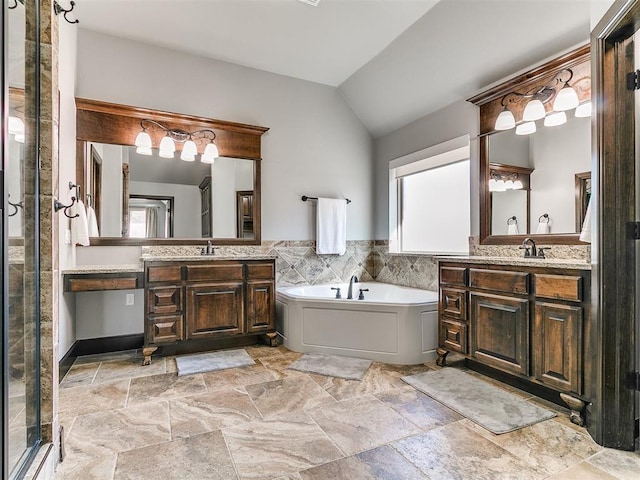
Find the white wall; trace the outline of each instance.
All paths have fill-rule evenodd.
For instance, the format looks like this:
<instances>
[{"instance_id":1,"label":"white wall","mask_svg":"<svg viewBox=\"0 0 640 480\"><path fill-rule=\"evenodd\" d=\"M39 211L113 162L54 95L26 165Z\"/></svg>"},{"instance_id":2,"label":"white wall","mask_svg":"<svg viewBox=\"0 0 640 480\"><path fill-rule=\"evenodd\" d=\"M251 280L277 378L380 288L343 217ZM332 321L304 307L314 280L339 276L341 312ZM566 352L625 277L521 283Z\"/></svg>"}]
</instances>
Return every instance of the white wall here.
<instances>
[{"instance_id":1,"label":"white wall","mask_svg":"<svg viewBox=\"0 0 640 480\"><path fill-rule=\"evenodd\" d=\"M371 239L373 235L373 198L372 143L369 134L335 88L222 62L79 29L77 96L81 97L264 126L271 128L263 137L262 188L262 231L264 240L309 240L314 236L314 210L300 200L300 195L347 197L351 199L347 236L349 240Z\"/></svg>"},{"instance_id":2,"label":"white wall","mask_svg":"<svg viewBox=\"0 0 640 480\"><path fill-rule=\"evenodd\" d=\"M102 144L102 149L97 152L102 156L101 183L101 197L102 205L99 231L101 236L110 237L120 237L122 234L122 189L123 177L122 173L123 161L123 147L115 145Z\"/></svg>"},{"instance_id":3,"label":"white wall","mask_svg":"<svg viewBox=\"0 0 640 480\"><path fill-rule=\"evenodd\" d=\"M144 333L144 289L126 290L76 293L77 340ZM125 302L127 294L134 294L134 305L128 307Z\"/></svg>"},{"instance_id":4,"label":"white wall","mask_svg":"<svg viewBox=\"0 0 640 480\"><path fill-rule=\"evenodd\" d=\"M68 203L71 195L68 186L69 181L75 182L76 134L75 86L76 62L76 49L77 27L59 19L59 87L60 97L58 197L63 203ZM75 294L64 294L61 287L59 291L58 338L58 355L61 359L72 345L76 338L75 323ZM70 227L70 221L60 211L57 216L59 224L59 266L60 274L65 268L75 265L75 248L65 243L66 232Z\"/></svg>"},{"instance_id":5,"label":"white wall","mask_svg":"<svg viewBox=\"0 0 640 480\"><path fill-rule=\"evenodd\" d=\"M460 101L399 129L376 140L375 189L375 239L388 239L388 215L389 161L408 154L466 134L470 134L471 166L471 235L477 235L479 230L479 203L477 182L472 181L478 177L478 161L479 153L477 136L479 132L479 112L477 107L465 101Z\"/></svg>"},{"instance_id":6,"label":"white wall","mask_svg":"<svg viewBox=\"0 0 640 480\"><path fill-rule=\"evenodd\" d=\"M130 184L130 194L165 196L174 197L174 238L197 238L201 237L201 208L200 191L198 186L159 183L151 182L138 182L132 181Z\"/></svg>"}]
</instances>

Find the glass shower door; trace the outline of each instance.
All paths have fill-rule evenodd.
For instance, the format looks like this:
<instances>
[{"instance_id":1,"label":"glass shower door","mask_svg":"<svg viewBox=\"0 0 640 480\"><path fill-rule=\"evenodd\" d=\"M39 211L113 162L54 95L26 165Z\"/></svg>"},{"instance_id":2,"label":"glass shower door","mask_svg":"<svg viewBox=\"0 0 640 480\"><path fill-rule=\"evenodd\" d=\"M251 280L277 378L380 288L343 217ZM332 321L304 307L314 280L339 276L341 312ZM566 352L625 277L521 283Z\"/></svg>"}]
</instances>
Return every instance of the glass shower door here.
<instances>
[{"instance_id":1,"label":"glass shower door","mask_svg":"<svg viewBox=\"0 0 640 480\"><path fill-rule=\"evenodd\" d=\"M37 39L39 35L38 2L33 0L3 0L2 19L2 58L4 75L0 75L2 83L2 169L4 184L2 190L2 321L3 419L2 444L3 450L2 479L21 478L40 442L39 355L39 248L38 155L39 56Z\"/></svg>"}]
</instances>

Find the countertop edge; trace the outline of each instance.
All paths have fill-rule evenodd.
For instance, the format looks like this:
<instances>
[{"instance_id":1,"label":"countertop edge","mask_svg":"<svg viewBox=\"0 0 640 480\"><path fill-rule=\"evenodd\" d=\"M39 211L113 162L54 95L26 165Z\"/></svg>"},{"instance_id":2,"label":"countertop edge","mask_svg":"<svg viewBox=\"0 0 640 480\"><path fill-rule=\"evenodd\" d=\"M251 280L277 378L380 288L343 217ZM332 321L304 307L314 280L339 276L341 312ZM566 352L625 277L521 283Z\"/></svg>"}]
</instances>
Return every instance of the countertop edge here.
<instances>
[{"instance_id":1,"label":"countertop edge","mask_svg":"<svg viewBox=\"0 0 640 480\"><path fill-rule=\"evenodd\" d=\"M435 256L437 262L467 263L497 265L514 266L541 267L570 269L589 270L592 268L590 263L580 261L576 259L555 259L551 258L545 259L528 259L520 257L501 257L479 256Z\"/></svg>"}]
</instances>

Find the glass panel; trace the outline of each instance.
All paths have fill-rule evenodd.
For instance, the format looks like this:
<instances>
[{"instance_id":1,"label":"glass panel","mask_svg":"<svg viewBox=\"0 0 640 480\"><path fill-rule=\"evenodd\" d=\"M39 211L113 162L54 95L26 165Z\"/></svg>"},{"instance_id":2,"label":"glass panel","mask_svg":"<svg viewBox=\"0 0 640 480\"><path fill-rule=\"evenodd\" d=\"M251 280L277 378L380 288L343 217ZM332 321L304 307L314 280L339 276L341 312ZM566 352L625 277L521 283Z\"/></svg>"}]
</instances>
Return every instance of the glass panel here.
<instances>
[{"instance_id":1,"label":"glass panel","mask_svg":"<svg viewBox=\"0 0 640 480\"><path fill-rule=\"evenodd\" d=\"M37 194L37 180L36 88L39 68L26 68L36 63L37 44L32 40L38 33L26 31L26 25L36 25L37 12L37 2L9 2L7 28L2 42L7 44L8 58L2 58L8 65L8 85L2 84L3 104L8 95L9 105L6 131L2 165L5 175L7 193L5 207L7 215L3 219L3 266L6 272L7 298L3 298L3 319L8 337L3 339L7 362L2 378L6 385L7 415L3 441L8 460L6 475L10 478L19 476L39 438L39 403L38 392L39 366L38 344L36 340L38 308L33 299L38 299L38 244L39 240Z\"/></svg>"}]
</instances>

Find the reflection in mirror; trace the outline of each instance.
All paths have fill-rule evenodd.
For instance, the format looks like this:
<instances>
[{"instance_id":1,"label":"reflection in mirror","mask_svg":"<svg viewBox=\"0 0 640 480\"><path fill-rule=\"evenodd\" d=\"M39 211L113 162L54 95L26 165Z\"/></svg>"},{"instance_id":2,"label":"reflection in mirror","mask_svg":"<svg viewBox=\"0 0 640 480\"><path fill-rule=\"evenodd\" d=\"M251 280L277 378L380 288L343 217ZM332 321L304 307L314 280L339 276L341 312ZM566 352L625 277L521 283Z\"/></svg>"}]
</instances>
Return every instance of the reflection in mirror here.
<instances>
[{"instance_id":1,"label":"reflection in mirror","mask_svg":"<svg viewBox=\"0 0 640 480\"><path fill-rule=\"evenodd\" d=\"M8 149L7 164L4 171L7 178L8 206L8 237L15 239L22 239L24 235L24 150L25 134L24 111L24 89L10 88L8 136Z\"/></svg>"},{"instance_id":2,"label":"reflection in mirror","mask_svg":"<svg viewBox=\"0 0 640 480\"><path fill-rule=\"evenodd\" d=\"M136 154L136 147L94 143L89 143L89 153L86 167L87 177L86 182L95 209L100 237L143 238L253 238L253 223L246 220L249 214L252 219L253 205L249 206L250 212L244 212L238 208L237 198L240 193L253 195L254 181L254 160L220 157L212 164L160 157L156 148L150 156Z\"/></svg>"},{"instance_id":3,"label":"reflection in mirror","mask_svg":"<svg viewBox=\"0 0 640 480\"><path fill-rule=\"evenodd\" d=\"M522 167L531 168L529 198L530 206L528 215L524 214L522 194L515 191L492 193L491 220L491 235L503 235L507 233L506 219L515 215L518 220L519 234L553 233L575 233L580 231L579 220L582 213L576 209L575 178L577 173L590 170L591 163L590 140L590 117L578 118L568 115L568 122L562 125L551 127L542 127L530 135L518 135L512 130L495 133L489 136L489 157L492 162Z\"/></svg>"}]
</instances>

